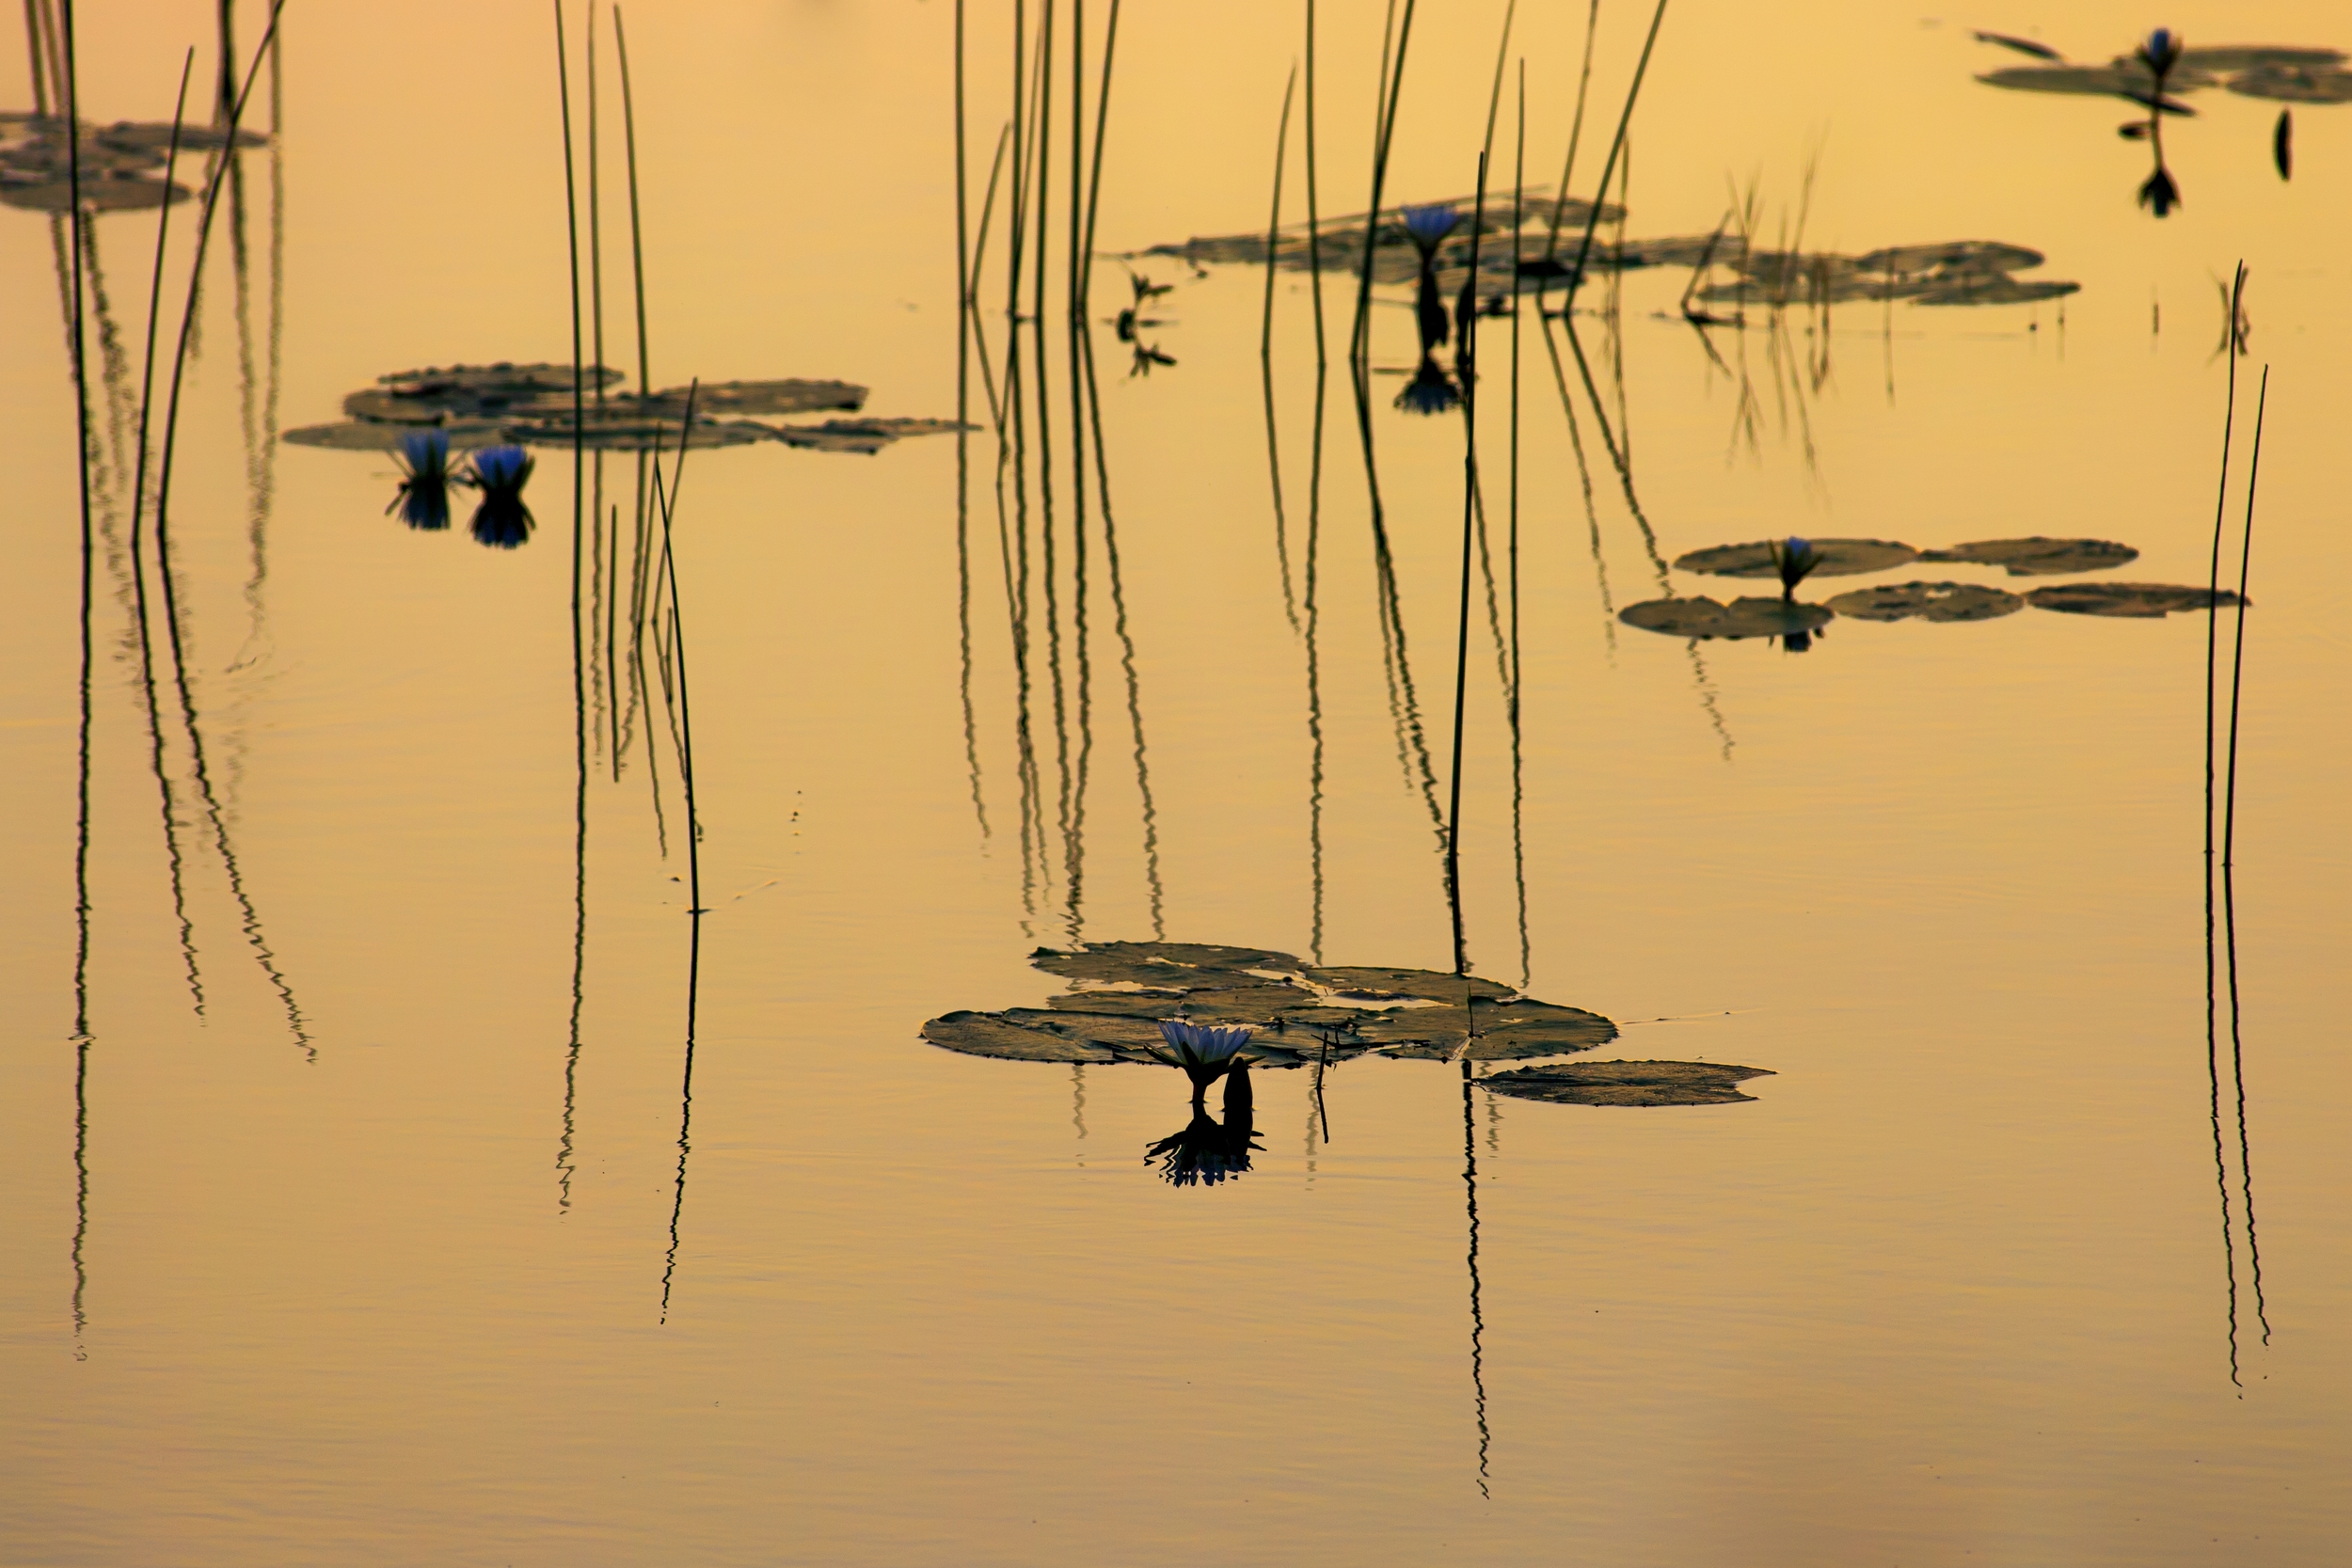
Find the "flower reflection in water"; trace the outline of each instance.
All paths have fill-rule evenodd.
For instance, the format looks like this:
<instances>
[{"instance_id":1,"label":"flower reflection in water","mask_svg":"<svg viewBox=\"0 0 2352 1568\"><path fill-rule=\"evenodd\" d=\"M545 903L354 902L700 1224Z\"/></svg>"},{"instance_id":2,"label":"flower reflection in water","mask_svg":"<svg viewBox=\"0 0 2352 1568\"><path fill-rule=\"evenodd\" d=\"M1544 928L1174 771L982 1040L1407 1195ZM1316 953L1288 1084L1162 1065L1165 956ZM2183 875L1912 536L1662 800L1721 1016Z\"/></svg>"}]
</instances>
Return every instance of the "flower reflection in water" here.
<instances>
[{"instance_id":1,"label":"flower reflection in water","mask_svg":"<svg viewBox=\"0 0 2352 1568\"><path fill-rule=\"evenodd\" d=\"M490 448L476 453L464 481L478 489L483 499L469 525L475 541L493 547L515 548L527 541L535 524L520 495L532 471L535 461L518 446L508 445Z\"/></svg>"},{"instance_id":2,"label":"flower reflection in water","mask_svg":"<svg viewBox=\"0 0 2352 1568\"><path fill-rule=\"evenodd\" d=\"M402 436L396 459L401 465L403 477L395 498L386 509L388 515L396 510L404 523L415 531L439 531L449 528L451 514L448 487L453 478L449 464L449 443L446 434L437 430L412 432Z\"/></svg>"},{"instance_id":3,"label":"flower reflection in water","mask_svg":"<svg viewBox=\"0 0 2352 1568\"><path fill-rule=\"evenodd\" d=\"M1248 1063L1240 1060L1231 1067L1224 1096L1224 1117L1221 1122L1207 1113L1197 1091L1188 1126L1147 1146L1146 1164L1156 1163L1163 1178L1175 1186L1214 1186L1251 1169L1252 1153L1261 1151L1254 1133L1252 1092Z\"/></svg>"},{"instance_id":4,"label":"flower reflection in water","mask_svg":"<svg viewBox=\"0 0 2352 1568\"><path fill-rule=\"evenodd\" d=\"M1450 373L1425 354L1412 378L1395 398L1394 406L1406 413L1427 416L1448 413L1461 404L1461 392Z\"/></svg>"}]
</instances>

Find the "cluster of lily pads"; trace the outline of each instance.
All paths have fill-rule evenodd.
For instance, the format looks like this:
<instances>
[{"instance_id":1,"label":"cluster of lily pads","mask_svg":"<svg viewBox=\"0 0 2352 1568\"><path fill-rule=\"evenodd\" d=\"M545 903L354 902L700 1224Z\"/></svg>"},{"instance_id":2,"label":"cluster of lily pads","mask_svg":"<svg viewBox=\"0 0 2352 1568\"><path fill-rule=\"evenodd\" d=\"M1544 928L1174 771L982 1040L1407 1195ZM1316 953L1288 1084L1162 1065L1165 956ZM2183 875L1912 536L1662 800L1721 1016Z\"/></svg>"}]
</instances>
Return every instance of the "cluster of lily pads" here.
<instances>
[{"instance_id":1,"label":"cluster of lily pads","mask_svg":"<svg viewBox=\"0 0 2352 1568\"><path fill-rule=\"evenodd\" d=\"M173 132L171 123L124 121L103 127L78 124L78 148L64 118L18 112L0 112L0 204L51 214L65 213L72 207L73 165L78 161L81 202L86 210L99 212L151 209L188 198L188 188L163 177ZM183 125L178 132L182 150L216 150L231 144L224 127ZM232 144L239 149L267 146L266 136L240 129Z\"/></svg>"},{"instance_id":2,"label":"cluster of lily pads","mask_svg":"<svg viewBox=\"0 0 2352 1568\"><path fill-rule=\"evenodd\" d=\"M2100 64L2072 62L2045 44L2003 35L1978 33L1979 40L2035 56L2037 64L2004 68L1978 74L1979 82L2011 90L2122 98L2149 107L2157 94L2160 77L2165 97L2217 87L2237 96L2278 103L2317 104L2352 103L2352 70L2346 70L2346 53L2339 49L2265 45L2183 45L2163 28L2152 37L2163 40L2157 48L2141 47ZM2166 103L2163 113L2194 113L2185 105Z\"/></svg>"},{"instance_id":3,"label":"cluster of lily pads","mask_svg":"<svg viewBox=\"0 0 2352 1568\"><path fill-rule=\"evenodd\" d=\"M1247 1137L1232 1143L1237 1104L1246 1124L1249 1070L1329 1067L1370 1054L1422 1062L1535 1063L1474 1080L1490 1093L1533 1100L1599 1106L1707 1105L1749 1101L1735 1085L1767 1070L1724 1064L1642 1061L1559 1062L1617 1039L1617 1025L1596 1012L1541 1002L1491 980L1408 968L1321 966L1272 949L1173 942L1110 942L1034 952L1032 965L1073 983L1041 1008L948 1012L923 1024L921 1038L939 1048L972 1055L1035 1063L1163 1066L1184 1070L1193 1085L1194 1126L1154 1148L1154 1157L1185 1156L1164 1174L1210 1182L1247 1167ZM1227 1080L1225 1123L1206 1118L1202 1097L1218 1079Z\"/></svg>"},{"instance_id":4,"label":"cluster of lily pads","mask_svg":"<svg viewBox=\"0 0 2352 1568\"><path fill-rule=\"evenodd\" d=\"M1797 585L1812 577L1860 575L1922 562L1997 566L2015 578L2110 571L2138 558L2133 547L2107 540L2038 537L1980 541L1926 551L1905 544L1873 539L1789 539L1715 546L1687 553L1673 562L1678 569L1724 577L1778 578L1783 588L1778 597L1744 596L1724 603L1706 596L1670 597L1629 606L1619 618L1641 629L1689 639L1781 639L1791 651L1804 651L1812 636L1838 616L1868 621L1976 622L2000 618L2030 607L2066 613L2144 619L2238 603L2235 594L2199 587L2096 580L2046 585L2017 594L1985 583L1919 580L1851 590L1816 604L1795 598Z\"/></svg>"},{"instance_id":5,"label":"cluster of lily pads","mask_svg":"<svg viewBox=\"0 0 2352 1568\"><path fill-rule=\"evenodd\" d=\"M1683 265L1703 273L1718 262L1733 267L1734 278L1707 288L1696 296L1710 303L1752 299L1785 304L1799 298L1817 305L1866 299L1947 307L2029 303L2076 293L2076 281L2015 277L2045 262L2041 251L1996 241L1963 240L1889 246L1857 255L1752 248L1728 241L1720 230L1714 234L1613 242L1597 238L1584 265L1593 272ZM1430 341L1429 300L1456 301L1470 282L1474 238L1478 263L1477 296L1490 309L1514 291L1547 286L1569 274L1591 204L1572 198L1564 208L1561 237L1553 238L1553 200L1540 190L1524 193L1515 231L1509 197L1490 192L1475 224L1472 197L1384 209L1375 225L1359 214L1325 221L1313 251L1326 271L1359 271L1367 232L1373 234L1373 282L1415 286L1425 351ZM1266 232L1201 238L1151 247L1143 255L1175 257L1193 265L1265 263L1303 270L1311 264L1307 230L1297 226ZM1621 219L1622 210L1605 206L1603 220Z\"/></svg>"},{"instance_id":6,"label":"cluster of lily pads","mask_svg":"<svg viewBox=\"0 0 2352 1568\"><path fill-rule=\"evenodd\" d=\"M763 423L773 417L862 408L868 389L841 381L787 379L712 383L644 394L617 390L623 372L597 365L580 372L586 393L575 421L575 369L568 364L501 362L487 365L436 367L394 372L343 399L343 420L289 430L282 438L294 444L336 450L382 451L402 450L406 436L421 430L437 431L456 449L506 445L571 447L576 440L594 450L652 451L687 446L698 449L772 441L807 450L871 454L905 436L954 431L956 421L926 419L832 419L814 423Z\"/></svg>"}]
</instances>

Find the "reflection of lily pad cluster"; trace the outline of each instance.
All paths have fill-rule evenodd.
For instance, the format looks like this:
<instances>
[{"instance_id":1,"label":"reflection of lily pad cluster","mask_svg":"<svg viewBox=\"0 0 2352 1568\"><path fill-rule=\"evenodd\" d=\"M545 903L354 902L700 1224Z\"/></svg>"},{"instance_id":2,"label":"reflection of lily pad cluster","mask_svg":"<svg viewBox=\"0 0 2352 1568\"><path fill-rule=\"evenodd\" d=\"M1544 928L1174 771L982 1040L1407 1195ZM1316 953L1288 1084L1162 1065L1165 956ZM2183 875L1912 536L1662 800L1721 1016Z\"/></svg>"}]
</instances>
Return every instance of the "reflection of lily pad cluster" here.
<instances>
[{"instance_id":1,"label":"reflection of lily pad cluster","mask_svg":"<svg viewBox=\"0 0 2352 1568\"><path fill-rule=\"evenodd\" d=\"M2055 584L2016 593L1981 583L1916 580L1851 590L1815 605L1793 600L1794 585L1804 577L1859 575L1921 562L1998 566L2013 578L2112 570L2138 558L2136 548L2107 540L2038 537L1974 542L1927 551L1891 541L1862 539L1787 540L1715 546L1684 554L1674 562L1678 569L1732 578L1781 578L1783 598L1743 597L1725 604L1705 596L1664 598L1629 606L1619 616L1628 625L1668 635L1694 639L1781 638L1802 652L1807 636L1838 616L1867 621L1976 622L2004 617L2028 606L2070 613L2141 619L2238 603L2235 594L2195 587L2111 582ZM1792 580L1791 563L1804 566Z\"/></svg>"},{"instance_id":2,"label":"reflection of lily pad cluster","mask_svg":"<svg viewBox=\"0 0 2352 1568\"><path fill-rule=\"evenodd\" d=\"M398 450L406 435L421 428L437 429L453 444L470 449L503 444L569 447L575 439L573 367L567 364L498 364L398 372L344 399L344 420L289 431L283 438L298 445L354 451ZM909 419L834 419L813 423L770 423L755 418L860 409L867 388L838 381L783 379L714 383L691 389L694 421L686 444L696 449L772 441L808 450L871 453L907 436L954 431L954 420ZM596 450L677 450L691 390L680 387L646 396L614 390L623 375L606 367L592 367L583 373L588 399L577 430L582 444Z\"/></svg>"},{"instance_id":3,"label":"reflection of lily pad cluster","mask_svg":"<svg viewBox=\"0 0 2352 1568\"><path fill-rule=\"evenodd\" d=\"M151 209L187 198L188 189L162 179L172 125L126 121L104 127L80 125L78 155L83 207L97 212ZM71 175L73 151L63 119L14 112L0 114L0 204L49 213L65 213L72 205ZM179 133L182 150L217 150L228 142L226 132L219 127L183 125ZM241 149L266 145L266 136L239 130L234 144Z\"/></svg>"},{"instance_id":4,"label":"reflection of lily pad cluster","mask_svg":"<svg viewBox=\"0 0 2352 1568\"><path fill-rule=\"evenodd\" d=\"M1248 1069L1335 1065L1371 1053L1399 1059L1450 1062L1534 1061L1581 1053L1617 1039L1617 1026L1599 1014L1529 998L1491 980L1415 969L1311 965L1273 949L1153 942L1091 943L1068 951L1039 949L1030 961L1073 984L1042 1008L950 1012L923 1024L925 1041L961 1053L1020 1061L1104 1065L1126 1063L1182 1067L1194 1081L1195 1098L1220 1075L1246 1082ZM1757 1069L1708 1069L1705 1064L1589 1063L1596 1072L1662 1082L1677 1069L1756 1076ZM1702 1104L1725 1098L1696 1086L1685 1098L1587 1099L1584 1103ZM1534 1081L1502 1073L1479 1084Z\"/></svg>"},{"instance_id":5,"label":"reflection of lily pad cluster","mask_svg":"<svg viewBox=\"0 0 2352 1568\"><path fill-rule=\"evenodd\" d=\"M1726 257L1737 275L1732 280L1708 286L1695 296L1706 303L1801 302L1813 309L1846 302L1903 300L1918 306L1954 307L2028 303L2062 297L2079 292L2079 282L2043 278L2020 278L2013 275L2041 266L2046 259L2041 251L1999 242L1968 240L1885 247L1858 255L1754 249Z\"/></svg>"}]
</instances>

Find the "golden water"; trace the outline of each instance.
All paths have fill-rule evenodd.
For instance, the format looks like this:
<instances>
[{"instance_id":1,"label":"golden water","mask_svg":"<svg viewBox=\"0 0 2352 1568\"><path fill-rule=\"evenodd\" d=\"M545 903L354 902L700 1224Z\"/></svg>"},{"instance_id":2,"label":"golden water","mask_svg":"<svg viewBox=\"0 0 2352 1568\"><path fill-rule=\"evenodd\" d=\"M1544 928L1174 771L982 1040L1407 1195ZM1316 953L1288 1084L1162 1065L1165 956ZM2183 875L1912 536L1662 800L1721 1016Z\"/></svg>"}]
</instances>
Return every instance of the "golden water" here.
<instances>
[{"instance_id":1,"label":"golden water","mask_svg":"<svg viewBox=\"0 0 2352 1568\"><path fill-rule=\"evenodd\" d=\"M683 486L677 563L691 649L705 919L690 1156L677 1199L686 978L684 813L665 754L667 856L636 765L589 779L585 938L575 1053L570 462L545 451L531 494L539 537L512 555L379 516L389 461L281 447L255 529L242 435L237 289L222 235L181 439L172 522L211 773L276 968L313 1059L244 931L245 917L172 755L201 1014L183 962L130 625L102 562L86 1055L76 1053L77 522L48 221L2 212L10 569L0 581L0 1561L186 1563L2323 1563L2347 1521L2345 108L2298 108L2291 184L2269 169L2271 104L2201 93L2168 146L2186 205L2161 224L2133 208L2146 150L2114 135L2120 105L1995 92L1969 80L2015 57L1867 5L1671 8L1635 124L1630 231L1706 232L1728 177L1763 191L1767 240L1820 145L1807 244L1997 239L2081 282L2059 312L1840 309L1818 390L1775 380L1764 332L1731 335L1759 400L1753 443L1736 434L1740 388L1671 316L1685 274L1631 275L1618 322L1579 321L1666 556L1788 531L1925 545L2036 532L2137 546L2123 578L2201 582L2210 545L2227 372L2213 277L2251 268L2231 528L2269 365L2236 855L2249 1126L2268 1335L2257 1319L2226 1076L2230 1255L2205 1073L2201 791L2205 622L2107 622L2032 611L1977 626L1838 623L1810 655L1613 626L1541 332L1526 327L1520 437L1528 970L1520 975L1506 736L1482 610L1470 638L1464 893L1479 971L1628 1022L1623 1053L1771 1068L1755 1104L1612 1111L1489 1100L1448 1067L1368 1060L1327 1081L1325 1143L1300 1074L1261 1074L1256 1168L1215 1190L1175 1190L1141 1162L1184 1118L1178 1080L1139 1067L1073 1069L954 1057L915 1037L953 1008L1038 1005L1040 942L1168 936L1308 951L1316 938L1303 643L1285 618L1255 334L1263 275L1168 263L1158 342L1180 362L1129 380L1098 331L1103 423L1153 803L1152 861L1104 578L1092 579L1089 741L1075 897L1041 684L1044 879L1025 895L992 431L973 436L973 661L979 821L958 686L957 448L925 437L874 458L771 448L694 453ZM629 13L656 379L837 375L885 416L956 408L946 3L696 7ZM289 9L284 61L282 374L287 426L335 418L339 399L392 369L570 354L548 15L533 6ZM1452 966L1440 875L1419 790L1400 769L1375 617L1361 459L1336 361L1321 515L1322 958ZM1100 240L1112 252L1263 223L1295 17L1252 6L1127 7ZM1388 524L1441 784L1450 720L1461 427L1375 415ZM1501 7L1422 8L1391 197L1451 195L1473 179ZM167 114L199 7L85 4L85 101L99 119ZM2072 55L2112 54L2163 21L2192 40L2346 43L2324 6L2090 7L2047 37ZM1327 5L1319 62L1327 212L1360 210L1379 8ZM1291 567L1301 564L1312 403L1311 296L1285 275L1276 363ZM1523 8L1531 180L1556 179L1582 8ZM1578 388L1610 590L1619 609L1657 578ZM111 313L135 356L151 217L99 221ZM632 356L615 121L606 121L608 360ZM975 20L974 199L1002 108L1006 17ZM1489 325L1484 481L1498 545L1508 430L1507 326ZM267 155L247 155L256 378L266 378ZM1606 6L1596 101L1613 108L1648 14ZM1067 548L1069 359L1057 325L1046 367ZM1406 312L1383 308L1375 357L1407 356Z\"/></svg>"}]
</instances>

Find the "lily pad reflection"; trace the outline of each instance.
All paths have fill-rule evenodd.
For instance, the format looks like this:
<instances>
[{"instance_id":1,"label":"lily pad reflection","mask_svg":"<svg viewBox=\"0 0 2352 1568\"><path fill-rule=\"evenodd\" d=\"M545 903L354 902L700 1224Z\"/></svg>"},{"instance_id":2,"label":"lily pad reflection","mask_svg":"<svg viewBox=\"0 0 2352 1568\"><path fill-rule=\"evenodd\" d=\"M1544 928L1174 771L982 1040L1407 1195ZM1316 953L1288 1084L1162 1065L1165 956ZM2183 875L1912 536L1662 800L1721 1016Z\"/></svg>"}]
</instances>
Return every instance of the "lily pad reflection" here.
<instances>
[{"instance_id":1,"label":"lily pad reflection","mask_svg":"<svg viewBox=\"0 0 2352 1568\"><path fill-rule=\"evenodd\" d=\"M1852 575L1883 570L1909 563L1919 557L1919 552L1909 545L1881 540L1828 538L1809 541L1820 560L1809 575L1826 577ZM1673 562L1676 568L1703 574L1742 578L1774 578L1779 575L1772 540L1717 546L1689 552Z\"/></svg>"},{"instance_id":2,"label":"lily pad reflection","mask_svg":"<svg viewBox=\"0 0 2352 1568\"><path fill-rule=\"evenodd\" d=\"M2111 582L2088 582L2048 586L2033 590L2025 596L2035 608L2069 613L2127 618L2159 618L2169 614L2239 604L2238 594L2227 590L2216 592L2201 587Z\"/></svg>"},{"instance_id":3,"label":"lily pad reflection","mask_svg":"<svg viewBox=\"0 0 2352 1568\"><path fill-rule=\"evenodd\" d=\"M2113 569L2136 560L2139 552L2133 547L2108 540L2038 537L1974 542L1919 553L1922 562L1976 563L2003 566L2010 577L2044 576Z\"/></svg>"},{"instance_id":4,"label":"lily pad reflection","mask_svg":"<svg viewBox=\"0 0 2352 1568\"><path fill-rule=\"evenodd\" d=\"M1985 585L1917 581L1898 585L1881 585L1839 594L1827 601L1827 607L1840 615L1868 621L1887 622L1915 619L1935 622L1974 622L2002 617L2024 609L2026 601L2017 594Z\"/></svg>"},{"instance_id":5,"label":"lily pad reflection","mask_svg":"<svg viewBox=\"0 0 2352 1568\"><path fill-rule=\"evenodd\" d=\"M1650 1107L1721 1104L1754 1101L1755 1097L1740 1092L1735 1085L1754 1077L1772 1075L1770 1070L1735 1065L1660 1061L1602 1061L1519 1069L1475 1080L1486 1091L1516 1098L1570 1104Z\"/></svg>"},{"instance_id":6,"label":"lily pad reflection","mask_svg":"<svg viewBox=\"0 0 2352 1568\"><path fill-rule=\"evenodd\" d=\"M1725 605L1703 596L1648 601L1631 606L1619 613L1621 621L1643 629L1683 638L1738 640L1754 638L1794 637L1819 629L1835 618L1826 606L1763 597L1743 597Z\"/></svg>"}]
</instances>

